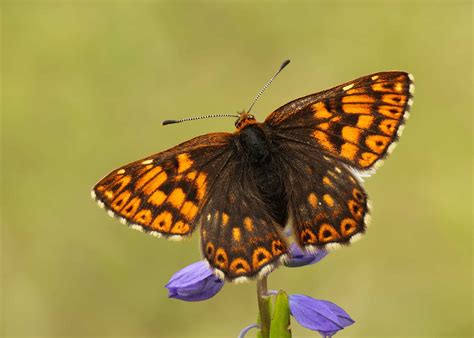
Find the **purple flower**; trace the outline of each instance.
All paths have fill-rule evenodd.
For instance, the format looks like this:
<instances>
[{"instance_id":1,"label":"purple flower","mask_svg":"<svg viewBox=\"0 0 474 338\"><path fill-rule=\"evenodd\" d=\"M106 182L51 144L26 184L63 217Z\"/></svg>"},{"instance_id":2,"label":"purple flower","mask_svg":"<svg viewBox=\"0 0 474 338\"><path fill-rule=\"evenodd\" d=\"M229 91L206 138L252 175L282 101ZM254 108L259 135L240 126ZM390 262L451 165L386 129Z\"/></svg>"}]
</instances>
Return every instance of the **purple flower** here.
<instances>
[{"instance_id":1,"label":"purple flower","mask_svg":"<svg viewBox=\"0 0 474 338\"><path fill-rule=\"evenodd\" d=\"M304 327L319 332L324 337L330 337L339 331L354 323L354 321L342 308L331 302L323 300L319 300L303 295L289 295L289 303L291 315L295 318L298 323Z\"/></svg>"},{"instance_id":2,"label":"purple flower","mask_svg":"<svg viewBox=\"0 0 474 338\"><path fill-rule=\"evenodd\" d=\"M289 249L290 259L284 264L288 267L298 267L313 264L318 262L324 258L328 253L327 251L323 250L319 250L314 253L304 252L301 249L296 243L292 243Z\"/></svg>"},{"instance_id":3,"label":"purple flower","mask_svg":"<svg viewBox=\"0 0 474 338\"><path fill-rule=\"evenodd\" d=\"M180 270L173 275L165 287L169 290L169 297L191 302L205 300L210 298L217 294L224 285L224 281L221 280L214 275L208 265L203 261L199 261L188 266Z\"/></svg>"}]
</instances>

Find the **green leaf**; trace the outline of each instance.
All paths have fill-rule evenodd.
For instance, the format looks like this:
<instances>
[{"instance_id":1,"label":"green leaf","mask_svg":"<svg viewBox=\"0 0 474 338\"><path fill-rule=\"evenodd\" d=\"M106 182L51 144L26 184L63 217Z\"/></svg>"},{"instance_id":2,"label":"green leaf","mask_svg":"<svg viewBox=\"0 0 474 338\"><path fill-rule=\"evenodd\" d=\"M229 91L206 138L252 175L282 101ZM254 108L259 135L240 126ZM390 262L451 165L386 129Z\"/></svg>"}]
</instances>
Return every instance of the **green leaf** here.
<instances>
[{"instance_id":1,"label":"green leaf","mask_svg":"<svg viewBox=\"0 0 474 338\"><path fill-rule=\"evenodd\" d=\"M271 322L270 331L270 338L291 338L292 336L290 328L290 312L288 298L287 294L282 290L280 290L277 295L275 303L275 307L273 315Z\"/></svg>"}]
</instances>

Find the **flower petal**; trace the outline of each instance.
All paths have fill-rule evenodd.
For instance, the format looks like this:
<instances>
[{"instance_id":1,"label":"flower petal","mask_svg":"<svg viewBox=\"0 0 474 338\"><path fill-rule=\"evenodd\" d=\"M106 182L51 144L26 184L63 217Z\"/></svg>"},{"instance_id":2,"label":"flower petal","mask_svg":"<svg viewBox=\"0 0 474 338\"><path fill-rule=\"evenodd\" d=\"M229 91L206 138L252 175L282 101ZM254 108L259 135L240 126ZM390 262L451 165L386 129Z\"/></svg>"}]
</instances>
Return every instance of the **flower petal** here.
<instances>
[{"instance_id":1,"label":"flower petal","mask_svg":"<svg viewBox=\"0 0 474 338\"><path fill-rule=\"evenodd\" d=\"M175 298L187 301L201 301L212 297L220 291L224 284L224 282L215 276L209 267L204 261L199 261L201 262L194 263L180 270L173 275L165 287L168 289L170 298Z\"/></svg>"},{"instance_id":2,"label":"flower petal","mask_svg":"<svg viewBox=\"0 0 474 338\"><path fill-rule=\"evenodd\" d=\"M320 300L320 302L322 302L326 304L330 310L338 316L339 320L340 323L345 327L352 325L355 321L351 318L347 312L337 305L329 301L324 300Z\"/></svg>"},{"instance_id":3,"label":"flower petal","mask_svg":"<svg viewBox=\"0 0 474 338\"><path fill-rule=\"evenodd\" d=\"M291 243L289 250L290 258L285 264L285 266L290 267L298 267L313 264L318 262L324 258L329 253L324 250L319 250L314 253L304 252L302 250L296 243Z\"/></svg>"},{"instance_id":4,"label":"flower petal","mask_svg":"<svg viewBox=\"0 0 474 338\"><path fill-rule=\"evenodd\" d=\"M289 300L291 314L298 322L302 326L312 330L317 331L323 335L330 336L341 330L345 327L355 323L352 319L342 308L331 302L323 300L319 300L303 295L290 295Z\"/></svg>"}]
</instances>

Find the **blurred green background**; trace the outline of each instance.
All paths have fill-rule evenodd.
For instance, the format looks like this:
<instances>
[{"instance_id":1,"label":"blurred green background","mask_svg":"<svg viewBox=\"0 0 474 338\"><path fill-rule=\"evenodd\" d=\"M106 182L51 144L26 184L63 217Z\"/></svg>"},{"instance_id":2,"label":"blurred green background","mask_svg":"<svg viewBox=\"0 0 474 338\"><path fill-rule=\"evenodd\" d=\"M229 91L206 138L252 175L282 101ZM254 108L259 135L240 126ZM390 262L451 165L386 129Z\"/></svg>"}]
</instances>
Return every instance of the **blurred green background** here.
<instances>
[{"instance_id":1,"label":"blurred green background","mask_svg":"<svg viewBox=\"0 0 474 338\"><path fill-rule=\"evenodd\" d=\"M346 337L471 336L472 324L472 1L459 1L213 2L107 1L2 1L2 14L2 128L1 337L127 336L132 337L235 337L243 326L255 322L257 309L254 284L228 285L213 299L193 304L169 299L163 286L175 271L199 259L198 236L182 243L166 242L128 229L106 215L89 197L89 191L99 178L118 166L168 148L194 136L215 131L232 131L234 120L221 118L161 128L160 120L212 113L232 113L247 107L256 93L285 58L293 60L253 110L261 120L276 107L294 99L379 70L407 70L416 76L416 95L411 117L397 150L366 186L375 206L371 226L365 238L351 247L336 251L318 265L297 269L282 268L271 274L268 287L334 301L348 311L357 323L337 335ZM293 324L294 337L318 336Z\"/></svg>"}]
</instances>

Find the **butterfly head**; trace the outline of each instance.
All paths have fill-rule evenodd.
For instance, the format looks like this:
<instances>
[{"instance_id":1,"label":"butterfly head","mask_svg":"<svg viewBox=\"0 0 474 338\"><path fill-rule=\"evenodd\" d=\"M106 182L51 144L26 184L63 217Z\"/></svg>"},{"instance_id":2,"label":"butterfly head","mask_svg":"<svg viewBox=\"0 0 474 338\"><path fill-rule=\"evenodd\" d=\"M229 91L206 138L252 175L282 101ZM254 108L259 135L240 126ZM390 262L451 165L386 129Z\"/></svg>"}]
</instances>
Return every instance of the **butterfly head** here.
<instances>
[{"instance_id":1,"label":"butterfly head","mask_svg":"<svg viewBox=\"0 0 474 338\"><path fill-rule=\"evenodd\" d=\"M257 123L256 119L254 115L247 112L242 112L241 114L240 112L239 118L236 120L235 125L238 131L242 130L242 129L251 124L253 124Z\"/></svg>"}]
</instances>

